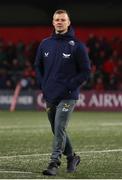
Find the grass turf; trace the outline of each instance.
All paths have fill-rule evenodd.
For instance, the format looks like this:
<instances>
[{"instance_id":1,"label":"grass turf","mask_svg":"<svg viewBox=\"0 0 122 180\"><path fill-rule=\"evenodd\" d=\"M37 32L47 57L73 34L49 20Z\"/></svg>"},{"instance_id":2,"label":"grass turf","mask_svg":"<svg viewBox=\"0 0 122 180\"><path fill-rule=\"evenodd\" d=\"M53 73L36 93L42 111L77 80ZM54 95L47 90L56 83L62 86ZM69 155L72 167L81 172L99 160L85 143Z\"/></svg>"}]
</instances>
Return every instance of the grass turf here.
<instances>
[{"instance_id":1,"label":"grass turf","mask_svg":"<svg viewBox=\"0 0 122 180\"><path fill-rule=\"evenodd\" d=\"M63 155L61 166L56 177L53 177L53 179L118 179L122 178L122 113L106 112L74 112L69 123L68 132L72 142L75 151L79 154L81 158L81 162L77 169L76 173L70 174L66 173L66 159ZM42 170L46 168L49 160L52 147L52 141L53 137L51 132L49 123L45 112L27 111L18 111L14 112L2 111L0 113L0 178L3 179L47 179L52 177L46 177L41 174Z\"/></svg>"}]
</instances>

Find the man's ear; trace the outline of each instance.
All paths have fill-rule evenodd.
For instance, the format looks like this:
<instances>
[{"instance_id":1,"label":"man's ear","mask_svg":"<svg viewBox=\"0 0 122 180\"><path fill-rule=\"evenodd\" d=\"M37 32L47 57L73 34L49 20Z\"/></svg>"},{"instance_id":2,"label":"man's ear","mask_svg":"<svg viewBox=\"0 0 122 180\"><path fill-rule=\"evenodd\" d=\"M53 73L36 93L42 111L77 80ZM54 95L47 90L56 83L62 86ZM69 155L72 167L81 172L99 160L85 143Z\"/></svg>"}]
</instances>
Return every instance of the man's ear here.
<instances>
[{"instance_id":1,"label":"man's ear","mask_svg":"<svg viewBox=\"0 0 122 180\"><path fill-rule=\"evenodd\" d=\"M71 25L71 21L69 19L69 27Z\"/></svg>"}]
</instances>

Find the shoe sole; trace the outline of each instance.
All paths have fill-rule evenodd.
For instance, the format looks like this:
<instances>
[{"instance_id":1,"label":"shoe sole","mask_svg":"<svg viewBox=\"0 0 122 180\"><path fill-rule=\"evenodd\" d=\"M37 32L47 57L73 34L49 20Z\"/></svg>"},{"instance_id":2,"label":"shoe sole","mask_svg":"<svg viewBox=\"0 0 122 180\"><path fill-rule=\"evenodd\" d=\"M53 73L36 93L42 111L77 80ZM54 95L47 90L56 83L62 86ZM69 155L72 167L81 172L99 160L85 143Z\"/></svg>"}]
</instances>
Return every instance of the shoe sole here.
<instances>
[{"instance_id":1,"label":"shoe sole","mask_svg":"<svg viewBox=\"0 0 122 180\"><path fill-rule=\"evenodd\" d=\"M52 173L46 170L45 169L42 173L43 175L50 176L56 176L56 174L52 174Z\"/></svg>"}]
</instances>

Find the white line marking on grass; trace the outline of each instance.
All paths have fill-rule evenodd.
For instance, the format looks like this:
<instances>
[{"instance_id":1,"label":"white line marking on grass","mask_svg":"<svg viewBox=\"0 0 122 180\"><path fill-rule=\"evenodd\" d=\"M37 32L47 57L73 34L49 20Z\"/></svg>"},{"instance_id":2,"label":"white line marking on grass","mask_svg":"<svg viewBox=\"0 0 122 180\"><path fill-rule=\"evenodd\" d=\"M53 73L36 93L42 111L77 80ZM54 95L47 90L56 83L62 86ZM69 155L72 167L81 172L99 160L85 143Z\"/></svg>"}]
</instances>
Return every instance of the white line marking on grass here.
<instances>
[{"instance_id":1,"label":"white line marking on grass","mask_svg":"<svg viewBox=\"0 0 122 180\"><path fill-rule=\"evenodd\" d=\"M33 174L33 172L21 171L9 170L8 171L3 169L0 169L0 173L13 173L26 174Z\"/></svg>"},{"instance_id":2,"label":"white line marking on grass","mask_svg":"<svg viewBox=\"0 0 122 180\"><path fill-rule=\"evenodd\" d=\"M95 150L91 151L93 150L89 151L83 151L77 152L78 154L87 153L104 153L117 152L122 152L122 149L113 149L109 150L105 149L107 150Z\"/></svg>"},{"instance_id":3,"label":"white line marking on grass","mask_svg":"<svg viewBox=\"0 0 122 180\"><path fill-rule=\"evenodd\" d=\"M122 126L122 122L115 122L111 123L103 123L100 125L105 126Z\"/></svg>"},{"instance_id":4,"label":"white line marking on grass","mask_svg":"<svg viewBox=\"0 0 122 180\"><path fill-rule=\"evenodd\" d=\"M42 154L31 154L19 155L5 156L0 156L0 159L9 158L18 158L21 157L19 158L28 157L41 156L48 156L52 154L46 153Z\"/></svg>"},{"instance_id":5,"label":"white line marking on grass","mask_svg":"<svg viewBox=\"0 0 122 180\"><path fill-rule=\"evenodd\" d=\"M48 125L43 125L35 126L31 125L33 126L29 125L30 126L26 125L7 125L5 126L0 126L0 130L9 129L42 129L51 127Z\"/></svg>"},{"instance_id":6,"label":"white line marking on grass","mask_svg":"<svg viewBox=\"0 0 122 180\"><path fill-rule=\"evenodd\" d=\"M19 158L28 157L32 157L36 156L34 157L39 156L49 156L52 154L48 153L44 153L42 154L31 154L19 155L5 156L0 156L0 159L8 158L6 159L11 158L18 158L21 157ZM118 152L122 152L122 149L113 149L109 150L105 149L107 150L96 150L86 151L88 150L84 151L78 151L75 153L79 154L88 153L86 154L93 153L103 153Z\"/></svg>"}]
</instances>

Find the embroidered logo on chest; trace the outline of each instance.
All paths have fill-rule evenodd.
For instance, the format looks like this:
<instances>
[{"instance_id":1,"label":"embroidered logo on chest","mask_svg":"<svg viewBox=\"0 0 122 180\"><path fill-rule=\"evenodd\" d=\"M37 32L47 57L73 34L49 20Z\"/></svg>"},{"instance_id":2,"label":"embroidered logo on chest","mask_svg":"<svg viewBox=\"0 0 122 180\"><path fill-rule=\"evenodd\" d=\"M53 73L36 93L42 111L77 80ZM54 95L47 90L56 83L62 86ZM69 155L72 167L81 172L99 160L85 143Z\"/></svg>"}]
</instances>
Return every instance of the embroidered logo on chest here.
<instances>
[{"instance_id":1,"label":"embroidered logo on chest","mask_svg":"<svg viewBox=\"0 0 122 180\"><path fill-rule=\"evenodd\" d=\"M48 57L49 56L49 52L45 52L44 55L44 57Z\"/></svg>"},{"instance_id":2,"label":"embroidered logo on chest","mask_svg":"<svg viewBox=\"0 0 122 180\"><path fill-rule=\"evenodd\" d=\"M72 41L69 41L69 44L72 46L76 45L75 44L74 40L70 40Z\"/></svg>"},{"instance_id":3,"label":"embroidered logo on chest","mask_svg":"<svg viewBox=\"0 0 122 180\"><path fill-rule=\"evenodd\" d=\"M67 54L63 53L62 56L63 54L63 58L68 59L70 58L71 54Z\"/></svg>"}]
</instances>

